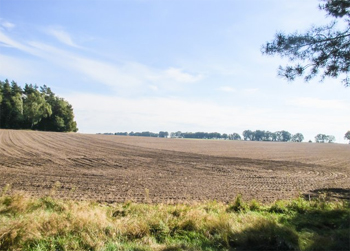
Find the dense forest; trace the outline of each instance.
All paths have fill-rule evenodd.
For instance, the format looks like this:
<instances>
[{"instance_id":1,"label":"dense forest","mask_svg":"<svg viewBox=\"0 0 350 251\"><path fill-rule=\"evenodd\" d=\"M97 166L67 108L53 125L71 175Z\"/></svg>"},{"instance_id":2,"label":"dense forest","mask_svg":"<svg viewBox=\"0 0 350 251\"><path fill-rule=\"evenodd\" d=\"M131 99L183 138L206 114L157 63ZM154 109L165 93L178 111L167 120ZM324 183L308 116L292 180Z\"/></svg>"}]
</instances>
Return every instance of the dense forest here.
<instances>
[{"instance_id":1,"label":"dense forest","mask_svg":"<svg viewBox=\"0 0 350 251\"><path fill-rule=\"evenodd\" d=\"M27 84L26 83L23 89L14 81L10 83L7 79L4 81L0 81L0 128L7 129L28 129L46 131L69 132L77 132L78 130L76 122L74 120L73 108L69 103L62 98L55 96L51 89L45 85L39 88L37 85Z\"/></svg>"}]
</instances>

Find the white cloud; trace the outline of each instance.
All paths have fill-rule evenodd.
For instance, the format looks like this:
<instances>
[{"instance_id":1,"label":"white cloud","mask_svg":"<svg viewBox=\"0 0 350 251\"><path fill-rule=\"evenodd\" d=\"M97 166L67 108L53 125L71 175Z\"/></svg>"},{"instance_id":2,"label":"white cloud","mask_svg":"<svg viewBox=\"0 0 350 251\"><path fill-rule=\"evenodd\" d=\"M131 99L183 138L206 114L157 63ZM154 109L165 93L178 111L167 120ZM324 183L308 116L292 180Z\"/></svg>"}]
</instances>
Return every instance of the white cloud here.
<instances>
[{"instance_id":1,"label":"white cloud","mask_svg":"<svg viewBox=\"0 0 350 251\"><path fill-rule=\"evenodd\" d=\"M259 88L246 88L248 89L244 89L243 92L248 94L255 93L259 91Z\"/></svg>"},{"instance_id":2,"label":"white cloud","mask_svg":"<svg viewBox=\"0 0 350 251\"><path fill-rule=\"evenodd\" d=\"M302 132L306 139L313 139L317 133L322 133L334 135L338 142L344 142L343 137L350 122L349 118L335 113L327 115L327 123L324 123L325 117L317 113L300 112L288 113L279 109L270 109L232 105L223 105L205 100L191 100L173 97L171 98L143 98L139 99L127 98L89 94L72 94L64 96L73 105L80 132L87 133L127 131L145 131L147 130L156 132L161 130L174 131L217 131L223 133L228 133L237 132L241 134L243 130L249 129L254 130L268 130L273 131L282 130L286 130L292 133Z\"/></svg>"},{"instance_id":3,"label":"white cloud","mask_svg":"<svg viewBox=\"0 0 350 251\"><path fill-rule=\"evenodd\" d=\"M75 43L74 43L70 35L61 28L57 28L51 27L46 29L46 33L53 36L58 40L64 44L74 47L80 47Z\"/></svg>"},{"instance_id":4,"label":"white cloud","mask_svg":"<svg viewBox=\"0 0 350 251\"><path fill-rule=\"evenodd\" d=\"M255 109L245 110L232 106L223 106L207 101L195 101L176 98L150 98L132 99L89 94L77 94L75 95L66 95L67 99L73 105L78 122L85 121L80 125L85 126L80 128L80 132L97 132L96 130L112 131L123 130L151 130L156 131L163 128L167 130L199 130L206 131L221 130L229 132L235 128L241 128L248 120L252 121L261 110ZM88 115L85 111L89 111Z\"/></svg>"},{"instance_id":5,"label":"white cloud","mask_svg":"<svg viewBox=\"0 0 350 251\"><path fill-rule=\"evenodd\" d=\"M34 73L35 75L36 70L31 61L29 61L8 56L0 54L0 76L4 76L2 77L7 78L10 80L15 77L16 79L13 80L20 81L27 81L25 77L33 76Z\"/></svg>"},{"instance_id":6,"label":"white cloud","mask_svg":"<svg viewBox=\"0 0 350 251\"><path fill-rule=\"evenodd\" d=\"M154 91L158 91L159 89L157 86L153 85L149 85L148 87Z\"/></svg>"},{"instance_id":7,"label":"white cloud","mask_svg":"<svg viewBox=\"0 0 350 251\"><path fill-rule=\"evenodd\" d=\"M14 40L8 36L6 35L0 30L0 42L2 46L15 48L20 50L31 54L35 54L35 53L32 48L29 47L24 45L23 44L18 42Z\"/></svg>"},{"instance_id":8,"label":"white cloud","mask_svg":"<svg viewBox=\"0 0 350 251\"><path fill-rule=\"evenodd\" d=\"M165 77L166 78L172 79L178 82L187 83L193 83L198 81L202 79L202 76L200 75L192 75L188 73L183 72L183 70L171 67L171 68L168 69L164 71Z\"/></svg>"},{"instance_id":9,"label":"white cloud","mask_svg":"<svg viewBox=\"0 0 350 251\"><path fill-rule=\"evenodd\" d=\"M149 86L155 86L159 89L177 90L183 84L196 82L202 79L202 75L192 75L176 68L170 68L166 70L152 68L136 62L130 62L116 63L98 60L88 56L80 56L79 54L70 52L47 44L35 41L27 42L27 45L16 41L7 36L0 31L0 41L6 46L12 47L44 59L82 75L86 76L100 84L107 85L121 92L120 88L124 88L124 91L129 90L134 93L141 90L139 87L144 87L144 90L149 89ZM68 38L65 42L73 46L75 45ZM67 37L62 36L62 39L66 39Z\"/></svg>"},{"instance_id":10,"label":"white cloud","mask_svg":"<svg viewBox=\"0 0 350 251\"><path fill-rule=\"evenodd\" d=\"M16 25L10 22L6 21L4 21L0 20L0 25L6 29L9 30L13 29L15 26Z\"/></svg>"},{"instance_id":11,"label":"white cloud","mask_svg":"<svg viewBox=\"0 0 350 251\"><path fill-rule=\"evenodd\" d=\"M324 109L334 109L349 110L350 108L350 103L340 100L328 100L315 98L307 97L300 97L302 98L297 98L293 99L286 103L296 106L309 108Z\"/></svg>"},{"instance_id":12,"label":"white cloud","mask_svg":"<svg viewBox=\"0 0 350 251\"><path fill-rule=\"evenodd\" d=\"M229 86L222 86L217 89L224 92L232 92L230 93L236 92L236 89Z\"/></svg>"}]
</instances>

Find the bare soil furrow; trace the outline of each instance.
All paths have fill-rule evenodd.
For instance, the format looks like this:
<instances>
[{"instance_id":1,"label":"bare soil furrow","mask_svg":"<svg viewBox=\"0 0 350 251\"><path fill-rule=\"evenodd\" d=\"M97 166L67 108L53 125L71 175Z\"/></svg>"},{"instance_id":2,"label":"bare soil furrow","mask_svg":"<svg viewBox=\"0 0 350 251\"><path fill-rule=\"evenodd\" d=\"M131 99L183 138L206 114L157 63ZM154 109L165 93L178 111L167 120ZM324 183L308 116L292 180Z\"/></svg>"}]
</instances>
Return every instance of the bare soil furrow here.
<instances>
[{"instance_id":1,"label":"bare soil furrow","mask_svg":"<svg viewBox=\"0 0 350 251\"><path fill-rule=\"evenodd\" d=\"M263 201L269 201L296 196L301 193L312 193L329 189L336 191L348 191L350 187L349 170L350 156L350 149L349 145L325 144L283 144L277 143L259 144L262 142L193 141L187 140L142 138L95 135L7 130L0 130L0 186L11 184L13 191L26 191L35 196L51 194L63 198L71 198L81 200L93 200L109 202L120 202L130 200L141 202L178 202L206 200L232 201L240 192L246 200L254 198ZM310 151L309 158L305 152Z\"/></svg>"}]
</instances>

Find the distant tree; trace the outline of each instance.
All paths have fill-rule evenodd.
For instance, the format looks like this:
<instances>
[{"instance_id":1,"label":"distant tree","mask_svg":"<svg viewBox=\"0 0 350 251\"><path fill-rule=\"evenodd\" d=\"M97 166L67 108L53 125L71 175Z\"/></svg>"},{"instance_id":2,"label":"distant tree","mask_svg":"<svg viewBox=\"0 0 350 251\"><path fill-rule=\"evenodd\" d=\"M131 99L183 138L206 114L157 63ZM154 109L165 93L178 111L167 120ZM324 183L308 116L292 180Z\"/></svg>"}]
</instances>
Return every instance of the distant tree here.
<instances>
[{"instance_id":1,"label":"distant tree","mask_svg":"<svg viewBox=\"0 0 350 251\"><path fill-rule=\"evenodd\" d=\"M329 143L334 143L336 141L335 136L331 135L329 135L327 136L328 142Z\"/></svg>"},{"instance_id":2,"label":"distant tree","mask_svg":"<svg viewBox=\"0 0 350 251\"><path fill-rule=\"evenodd\" d=\"M167 138L169 134L168 132L164 131L160 131L159 133L159 137L162 138Z\"/></svg>"},{"instance_id":3,"label":"distant tree","mask_svg":"<svg viewBox=\"0 0 350 251\"><path fill-rule=\"evenodd\" d=\"M346 132L344 136L344 140L345 139L349 140L349 145L350 143L350 130Z\"/></svg>"},{"instance_id":4,"label":"distant tree","mask_svg":"<svg viewBox=\"0 0 350 251\"><path fill-rule=\"evenodd\" d=\"M129 135L128 134L127 132L117 132L115 133L114 134L114 135L125 136Z\"/></svg>"},{"instance_id":5,"label":"distant tree","mask_svg":"<svg viewBox=\"0 0 350 251\"><path fill-rule=\"evenodd\" d=\"M324 134L317 134L315 137L315 142L318 143L324 143L328 141L328 136Z\"/></svg>"},{"instance_id":6,"label":"distant tree","mask_svg":"<svg viewBox=\"0 0 350 251\"><path fill-rule=\"evenodd\" d=\"M5 80L4 82L0 81L0 91L1 95L0 106L0 128L25 129L31 129L49 131L77 131L76 124L74 120L73 110L71 105L63 99L55 96L51 89L45 85L38 90L38 86L30 84L26 84L23 90L16 82L12 81L10 86L9 80Z\"/></svg>"},{"instance_id":7,"label":"distant tree","mask_svg":"<svg viewBox=\"0 0 350 251\"><path fill-rule=\"evenodd\" d=\"M37 124L44 118L51 116L52 112L51 105L46 102L45 97L45 96L40 93L40 92L36 90L35 92L31 93L23 93L25 94L24 105L24 110L23 114L25 119L29 122L31 130Z\"/></svg>"},{"instance_id":8,"label":"distant tree","mask_svg":"<svg viewBox=\"0 0 350 251\"><path fill-rule=\"evenodd\" d=\"M22 127L23 119L23 111L24 109L22 97L22 92L23 94L21 87L19 87L15 81L12 81L11 84L11 101L10 99L11 105L11 119L9 122L11 126L11 128L18 129Z\"/></svg>"},{"instance_id":9,"label":"distant tree","mask_svg":"<svg viewBox=\"0 0 350 251\"><path fill-rule=\"evenodd\" d=\"M150 137L159 137L159 135L160 134L147 131L143 131L145 132L131 132L130 131L129 136L135 136Z\"/></svg>"},{"instance_id":10,"label":"distant tree","mask_svg":"<svg viewBox=\"0 0 350 251\"><path fill-rule=\"evenodd\" d=\"M69 132L74 132L78 131L77 125L74 119L74 115L72 106L66 101L62 98L58 97L52 92L50 88L45 85L42 87L40 87L40 93L44 96L46 101L51 107L52 111L52 115L48 117L44 117L38 124L35 128L42 130L48 131Z\"/></svg>"},{"instance_id":11,"label":"distant tree","mask_svg":"<svg viewBox=\"0 0 350 251\"><path fill-rule=\"evenodd\" d=\"M260 130L256 130L254 133L254 140L257 141L267 141L268 139L268 134L265 133L267 132Z\"/></svg>"},{"instance_id":12,"label":"distant tree","mask_svg":"<svg viewBox=\"0 0 350 251\"><path fill-rule=\"evenodd\" d=\"M277 33L274 40L263 45L261 50L263 54L272 55L278 54L282 57L286 57L291 61L298 61L300 62L292 66L287 66L284 68L280 65L278 74L290 81L294 80L297 76L301 76L305 75L304 80L308 81L320 73L322 81L326 77L331 77L336 78L340 75L346 75L342 81L345 86L350 86L350 79L348 75L350 70L350 0L323 0L324 4L319 6L321 9L326 11L328 15L341 20L346 24L344 30L337 30L336 20L326 26L314 27L303 34L297 32L290 34L286 34L282 32ZM307 73L307 69L311 69Z\"/></svg>"},{"instance_id":13,"label":"distant tree","mask_svg":"<svg viewBox=\"0 0 350 251\"><path fill-rule=\"evenodd\" d=\"M270 135L271 141L277 141L277 136L276 132L271 132Z\"/></svg>"},{"instance_id":14,"label":"distant tree","mask_svg":"<svg viewBox=\"0 0 350 251\"><path fill-rule=\"evenodd\" d=\"M228 139L228 134L224 133L223 135L222 133L222 138L224 139Z\"/></svg>"},{"instance_id":15,"label":"distant tree","mask_svg":"<svg viewBox=\"0 0 350 251\"><path fill-rule=\"evenodd\" d=\"M222 137L220 133L214 132L208 134L208 138L213 139L220 139Z\"/></svg>"},{"instance_id":16,"label":"distant tree","mask_svg":"<svg viewBox=\"0 0 350 251\"><path fill-rule=\"evenodd\" d=\"M272 141L273 137L273 133L269 131L264 131L263 141Z\"/></svg>"},{"instance_id":17,"label":"distant tree","mask_svg":"<svg viewBox=\"0 0 350 251\"><path fill-rule=\"evenodd\" d=\"M294 142L301 142L305 139L304 138L303 134L299 133L294 134L291 138L291 141Z\"/></svg>"},{"instance_id":18,"label":"distant tree","mask_svg":"<svg viewBox=\"0 0 350 251\"><path fill-rule=\"evenodd\" d=\"M317 134L315 137L315 142L318 143L331 143L335 142L335 137L333 135Z\"/></svg>"},{"instance_id":19,"label":"distant tree","mask_svg":"<svg viewBox=\"0 0 350 251\"><path fill-rule=\"evenodd\" d=\"M12 97L12 93L10 84L8 80L7 79L3 82L1 82L2 92L1 115L0 119L1 123L1 127L4 128L11 128L12 112L12 101L11 103Z\"/></svg>"},{"instance_id":20,"label":"distant tree","mask_svg":"<svg viewBox=\"0 0 350 251\"><path fill-rule=\"evenodd\" d=\"M233 133L231 136L231 139L234 140L241 140L241 136L237 133Z\"/></svg>"},{"instance_id":21,"label":"distant tree","mask_svg":"<svg viewBox=\"0 0 350 251\"><path fill-rule=\"evenodd\" d=\"M250 130L244 130L242 134L245 141L249 140L252 141L254 140L254 133Z\"/></svg>"},{"instance_id":22,"label":"distant tree","mask_svg":"<svg viewBox=\"0 0 350 251\"><path fill-rule=\"evenodd\" d=\"M291 135L292 137L291 133L290 133L287 131L281 130L283 131L280 131L276 132L277 141L286 142L291 140Z\"/></svg>"},{"instance_id":23,"label":"distant tree","mask_svg":"<svg viewBox=\"0 0 350 251\"><path fill-rule=\"evenodd\" d=\"M182 132L180 131L176 131L178 132L172 132L171 135L172 138L182 138L183 136Z\"/></svg>"}]
</instances>

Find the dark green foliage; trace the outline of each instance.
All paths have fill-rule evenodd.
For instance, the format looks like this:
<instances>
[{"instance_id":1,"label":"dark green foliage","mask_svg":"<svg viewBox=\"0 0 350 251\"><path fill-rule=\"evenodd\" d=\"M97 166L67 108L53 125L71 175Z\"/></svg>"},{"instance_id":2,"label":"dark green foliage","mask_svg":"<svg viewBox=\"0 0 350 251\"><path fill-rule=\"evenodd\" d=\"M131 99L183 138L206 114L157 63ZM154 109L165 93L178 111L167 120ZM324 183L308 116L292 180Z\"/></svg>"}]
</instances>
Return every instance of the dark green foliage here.
<instances>
[{"instance_id":1,"label":"dark green foliage","mask_svg":"<svg viewBox=\"0 0 350 251\"><path fill-rule=\"evenodd\" d=\"M49 87L45 86L41 87L39 92L37 85L26 84L23 90L16 82L12 81L11 85L7 79L4 82L0 81L0 128L11 129L32 129L45 131L74 132L78 131L74 116L72 106L65 100L56 96Z\"/></svg>"},{"instance_id":2,"label":"dark green foliage","mask_svg":"<svg viewBox=\"0 0 350 251\"><path fill-rule=\"evenodd\" d=\"M131 132L130 131L129 136L136 136L151 137L157 137L159 136L158 133L154 133L147 131L143 132Z\"/></svg>"},{"instance_id":3,"label":"dark green foliage","mask_svg":"<svg viewBox=\"0 0 350 251\"><path fill-rule=\"evenodd\" d=\"M229 135L229 139L236 140L241 140L241 136L237 133L232 133L234 134Z\"/></svg>"},{"instance_id":4,"label":"dark green foliage","mask_svg":"<svg viewBox=\"0 0 350 251\"><path fill-rule=\"evenodd\" d=\"M247 141L265 141L286 142L290 141L297 142L301 142L304 140L304 136L300 133L293 135L287 131L281 130L283 131L272 132L261 130L252 131L250 130L244 130L243 133L243 139ZM224 133L223 134L215 132L208 133L206 132L183 132L179 131L170 133L170 138L176 138L199 139L213 139L236 140L242 140L241 136L237 133L228 134ZM127 133L128 132L105 133L102 134L106 135L116 135L131 136L154 137L159 137L161 138L169 136L169 133L161 131L159 133L155 133L147 131L142 132L133 132Z\"/></svg>"},{"instance_id":5,"label":"dark green foliage","mask_svg":"<svg viewBox=\"0 0 350 251\"><path fill-rule=\"evenodd\" d=\"M245 212L249 207L243 200L241 195L239 194L236 198L234 203L227 208L227 212Z\"/></svg>"},{"instance_id":6,"label":"dark green foliage","mask_svg":"<svg viewBox=\"0 0 350 251\"><path fill-rule=\"evenodd\" d=\"M294 142L301 142L305 139L304 138L303 134L299 133L294 134L291 138L291 141Z\"/></svg>"},{"instance_id":7,"label":"dark green foliage","mask_svg":"<svg viewBox=\"0 0 350 251\"><path fill-rule=\"evenodd\" d=\"M275 39L271 42L267 42L262 48L262 54L273 55L278 54L282 57L286 57L291 61L300 61L293 66L279 67L279 75L289 80L294 80L297 76L301 76L305 75L304 79L308 81L320 73L322 81L326 77L331 77L336 78L341 74L346 77L342 80L345 86L350 86L350 79L348 75L350 68L350 13L349 9L350 5L350 0L322 0L327 3L320 6L320 9L325 10L328 14L328 16L332 16L337 19L343 21L346 25L345 30L337 30L336 21L334 21L327 26L313 27L310 30L303 34L296 32L292 34L285 34L281 31L275 35ZM310 71L306 72L307 68Z\"/></svg>"},{"instance_id":8,"label":"dark green foliage","mask_svg":"<svg viewBox=\"0 0 350 251\"><path fill-rule=\"evenodd\" d=\"M128 134L127 132L117 132L115 133L114 134L114 135L125 136L129 135Z\"/></svg>"},{"instance_id":9,"label":"dark green foliage","mask_svg":"<svg viewBox=\"0 0 350 251\"><path fill-rule=\"evenodd\" d=\"M317 134L315 137L315 142L318 143L333 143L335 141L335 137L333 135Z\"/></svg>"},{"instance_id":10,"label":"dark green foliage","mask_svg":"<svg viewBox=\"0 0 350 251\"><path fill-rule=\"evenodd\" d=\"M16 129L21 127L22 118L23 114L23 106L21 97L22 91L13 80L10 85L8 80L3 81L5 82L0 81L0 92L2 97L0 99L1 103L0 104L0 128L12 128Z\"/></svg>"},{"instance_id":11,"label":"dark green foliage","mask_svg":"<svg viewBox=\"0 0 350 251\"><path fill-rule=\"evenodd\" d=\"M286 142L292 140L293 138L294 137L300 141L294 141L297 142L301 142L303 139L303 135L300 133L298 133L292 137L292 134L287 131L281 130L283 131L272 132L260 130L253 131L249 130L244 130L243 133L244 140L253 141L269 141Z\"/></svg>"},{"instance_id":12,"label":"dark green foliage","mask_svg":"<svg viewBox=\"0 0 350 251\"><path fill-rule=\"evenodd\" d=\"M350 130L346 132L344 136L344 140L345 139L349 140L349 144L350 142Z\"/></svg>"},{"instance_id":13,"label":"dark green foliage","mask_svg":"<svg viewBox=\"0 0 350 251\"><path fill-rule=\"evenodd\" d=\"M160 131L158 135L159 137L163 138L167 138L169 134L169 133L165 131L164 133L164 131Z\"/></svg>"},{"instance_id":14,"label":"dark green foliage","mask_svg":"<svg viewBox=\"0 0 350 251\"><path fill-rule=\"evenodd\" d=\"M125 132L107 133L103 133L106 135L112 135L133 136L154 137L166 138L170 135L171 138L178 138L199 139L224 139L237 140L241 140L241 139L240 135L236 133L230 134L225 134L227 133L222 134L217 132L213 132L209 133L205 132L181 132L181 131L169 133L165 131L160 131L159 133L155 133L147 131L141 132L133 132L133 131L129 133Z\"/></svg>"}]
</instances>

